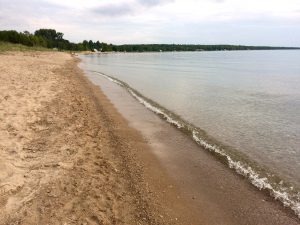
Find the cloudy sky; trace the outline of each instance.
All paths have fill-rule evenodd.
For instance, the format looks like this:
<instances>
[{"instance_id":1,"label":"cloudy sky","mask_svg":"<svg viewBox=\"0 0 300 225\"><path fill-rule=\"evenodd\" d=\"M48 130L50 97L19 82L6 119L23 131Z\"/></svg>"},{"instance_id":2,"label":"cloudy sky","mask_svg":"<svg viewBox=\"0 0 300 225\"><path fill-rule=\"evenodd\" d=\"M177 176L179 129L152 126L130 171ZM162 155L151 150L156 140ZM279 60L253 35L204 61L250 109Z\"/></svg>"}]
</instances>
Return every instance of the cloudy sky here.
<instances>
[{"instance_id":1,"label":"cloudy sky","mask_svg":"<svg viewBox=\"0 0 300 225\"><path fill-rule=\"evenodd\" d=\"M98 40L115 44L132 43L160 43L223 44L263 45L284 46L300 46L300 0L0 0L0 30L13 29L20 31L27 30L31 32L40 28L53 28L64 33L66 39L76 42L86 39Z\"/></svg>"}]
</instances>

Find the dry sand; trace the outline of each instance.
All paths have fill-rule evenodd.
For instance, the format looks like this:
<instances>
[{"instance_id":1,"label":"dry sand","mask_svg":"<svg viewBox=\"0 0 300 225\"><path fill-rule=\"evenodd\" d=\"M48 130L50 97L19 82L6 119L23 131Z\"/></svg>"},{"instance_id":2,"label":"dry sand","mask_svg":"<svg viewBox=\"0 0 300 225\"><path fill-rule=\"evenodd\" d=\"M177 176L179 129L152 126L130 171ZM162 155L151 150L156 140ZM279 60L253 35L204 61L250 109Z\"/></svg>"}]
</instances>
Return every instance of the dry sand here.
<instances>
[{"instance_id":1,"label":"dry sand","mask_svg":"<svg viewBox=\"0 0 300 225\"><path fill-rule=\"evenodd\" d=\"M78 60L66 53L50 52L8 52L0 54L0 211L0 224L186 224L190 224L193 219L183 219L190 215L184 203L180 198L175 188L170 188L172 183L151 154L147 150L146 142L138 132L128 127L126 122L116 111L99 89L86 80L76 65ZM150 182L154 176L156 181Z\"/></svg>"}]
</instances>

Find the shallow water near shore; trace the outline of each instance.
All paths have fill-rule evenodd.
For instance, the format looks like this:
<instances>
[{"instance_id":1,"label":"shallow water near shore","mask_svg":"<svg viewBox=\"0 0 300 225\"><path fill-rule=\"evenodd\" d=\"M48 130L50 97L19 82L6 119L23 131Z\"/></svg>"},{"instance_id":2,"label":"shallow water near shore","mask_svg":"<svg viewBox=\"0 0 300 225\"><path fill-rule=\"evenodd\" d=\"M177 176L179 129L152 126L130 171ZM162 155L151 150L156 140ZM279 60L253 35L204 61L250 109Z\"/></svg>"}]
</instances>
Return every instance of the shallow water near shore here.
<instances>
[{"instance_id":1,"label":"shallow water near shore","mask_svg":"<svg viewBox=\"0 0 300 225\"><path fill-rule=\"evenodd\" d=\"M201 145L223 157L237 171L251 178L253 184L260 188L264 188L271 183L275 189L273 194L279 191L277 198L286 198L285 194L292 198L294 211L298 212L299 196L296 190L300 183L300 147L300 92L299 88L300 82L300 51L244 51L242 52L203 52L181 53L153 53L82 55L83 67L90 71L94 71L111 79L117 78L116 82L129 88L138 100L146 106L145 101L167 115L166 119L177 127L184 126L191 131L192 137ZM267 177L267 181L262 179Z\"/></svg>"}]
</instances>

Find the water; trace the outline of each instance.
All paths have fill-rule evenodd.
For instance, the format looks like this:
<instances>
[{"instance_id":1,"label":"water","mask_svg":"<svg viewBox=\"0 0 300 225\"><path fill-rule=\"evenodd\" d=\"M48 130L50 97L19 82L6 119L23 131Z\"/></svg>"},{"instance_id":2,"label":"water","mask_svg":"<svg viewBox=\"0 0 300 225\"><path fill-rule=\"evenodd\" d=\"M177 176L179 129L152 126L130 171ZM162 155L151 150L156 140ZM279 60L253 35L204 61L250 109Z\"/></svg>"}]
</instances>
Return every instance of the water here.
<instances>
[{"instance_id":1,"label":"water","mask_svg":"<svg viewBox=\"0 0 300 225\"><path fill-rule=\"evenodd\" d=\"M198 133L194 133L194 140L203 141L216 149L220 149L238 162L245 163L244 170L249 164L258 173L266 172L262 177L268 177L269 181L275 175L274 181L277 185L286 184L281 187L281 194L289 193L300 187L300 62L300 51L248 51L216 52L194 52L107 54L95 55L82 55L83 65L87 70L100 72L125 82L143 96L147 97L165 108L179 116L197 129ZM299 196L295 192L293 198L299 200Z\"/></svg>"}]
</instances>

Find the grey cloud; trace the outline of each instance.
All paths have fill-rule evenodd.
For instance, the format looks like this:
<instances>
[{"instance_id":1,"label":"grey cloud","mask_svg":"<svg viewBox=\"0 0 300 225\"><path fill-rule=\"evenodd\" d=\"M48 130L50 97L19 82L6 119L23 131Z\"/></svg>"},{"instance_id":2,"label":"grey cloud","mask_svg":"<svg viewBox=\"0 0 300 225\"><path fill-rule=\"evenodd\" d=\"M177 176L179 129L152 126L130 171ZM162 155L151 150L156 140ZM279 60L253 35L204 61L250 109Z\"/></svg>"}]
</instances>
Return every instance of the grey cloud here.
<instances>
[{"instance_id":1,"label":"grey cloud","mask_svg":"<svg viewBox=\"0 0 300 225\"><path fill-rule=\"evenodd\" d=\"M110 4L99 6L98 8L94 9L93 8L93 12L101 16L115 17L118 16L132 15L137 13L145 9L150 8L168 3L173 2L175 1L173 0L134 0L136 1L130 4L123 3L117 4Z\"/></svg>"},{"instance_id":2,"label":"grey cloud","mask_svg":"<svg viewBox=\"0 0 300 225\"><path fill-rule=\"evenodd\" d=\"M44 13L59 12L63 10L66 10L66 7L52 3L44 1L32 0L27 1L13 0L1 0L0 5L1 6L0 11L1 12L6 10L7 12L8 10L15 11L16 13L20 13L29 12L35 14Z\"/></svg>"},{"instance_id":3,"label":"grey cloud","mask_svg":"<svg viewBox=\"0 0 300 225\"><path fill-rule=\"evenodd\" d=\"M142 5L150 7L153 6L161 5L167 3L173 2L176 0L137 0L138 3Z\"/></svg>"},{"instance_id":4,"label":"grey cloud","mask_svg":"<svg viewBox=\"0 0 300 225\"><path fill-rule=\"evenodd\" d=\"M24 23L27 19L32 18L40 18L46 15L58 15L66 10L66 8L62 6L43 1L33 0L28 1L12 0L1 0L0 5L0 14L6 19L9 24L9 18L13 21L19 21L20 24Z\"/></svg>"},{"instance_id":5,"label":"grey cloud","mask_svg":"<svg viewBox=\"0 0 300 225\"><path fill-rule=\"evenodd\" d=\"M28 30L32 32L36 29L48 26L50 29L50 26L54 28L55 24L64 24L67 20L70 14L70 9L66 7L49 2L45 1L37 0L30 0L26 1L18 0L0 0L0 14L3 18L0 18L0 29L12 29L20 31ZM46 21L50 23L43 24L38 21Z\"/></svg>"},{"instance_id":6,"label":"grey cloud","mask_svg":"<svg viewBox=\"0 0 300 225\"><path fill-rule=\"evenodd\" d=\"M119 5L115 4L110 4L99 7L98 8L93 10L96 13L100 15L107 16L122 16L134 13L134 7L123 3Z\"/></svg>"}]
</instances>

